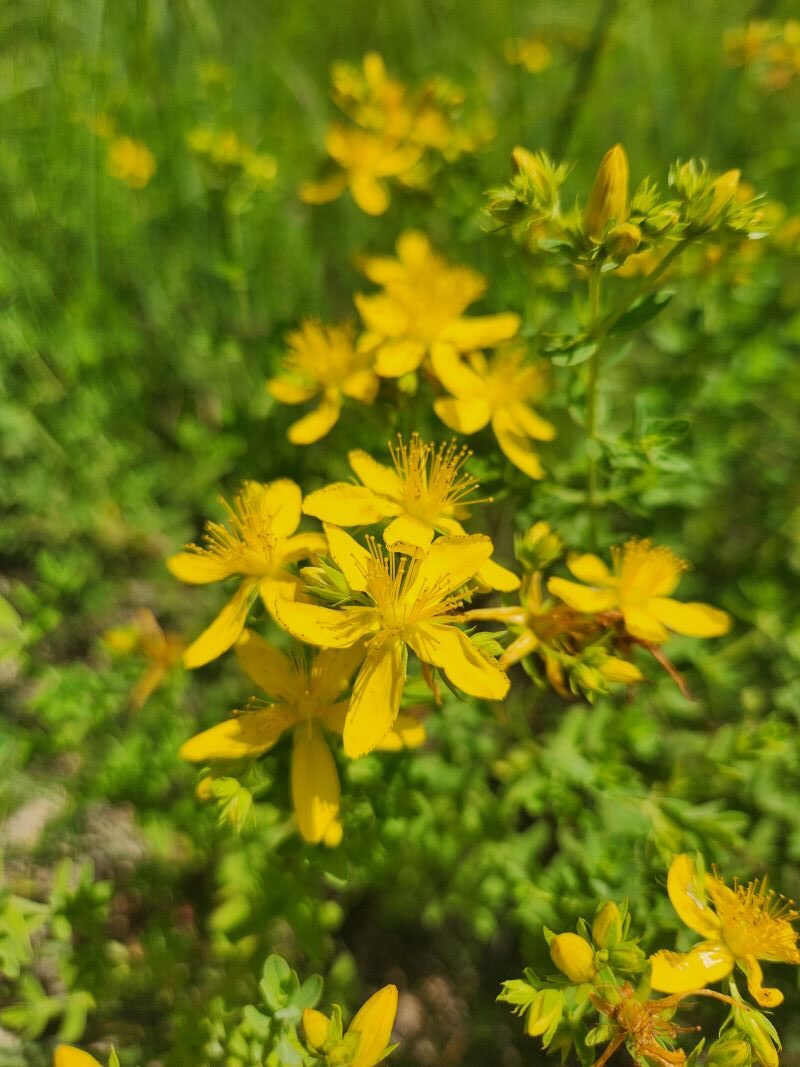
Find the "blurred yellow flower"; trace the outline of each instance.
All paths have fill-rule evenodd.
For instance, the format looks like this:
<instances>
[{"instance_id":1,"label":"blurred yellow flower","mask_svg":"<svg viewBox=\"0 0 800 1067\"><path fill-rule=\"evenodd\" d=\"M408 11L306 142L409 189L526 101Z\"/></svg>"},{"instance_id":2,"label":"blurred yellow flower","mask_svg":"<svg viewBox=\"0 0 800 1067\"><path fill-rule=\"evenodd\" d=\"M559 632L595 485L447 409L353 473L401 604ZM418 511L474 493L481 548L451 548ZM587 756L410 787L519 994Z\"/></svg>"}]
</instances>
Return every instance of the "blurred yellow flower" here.
<instances>
[{"instance_id":1,"label":"blurred yellow flower","mask_svg":"<svg viewBox=\"0 0 800 1067\"><path fill-rule=\"evenodd\" d=\"M589 614L617 609L621 611L626 630L634 637L647 642L660 643L667 639L669 631L696 637L711 637L725 634L731 626L728 613L702 603L683 603L670 597L687 565L666 547L654 547L651 542L631 540L622 547L612 548L613 574L598 556L590 554L572 556L567 562L568 568L581 584L557 577L548 580L548 590L575 610Z\"/></svg>"},{"instance_id":2,"label":"blurred yellow flower","mask_svg":"<svg viewBox=\"0 0 800 1067\"><path fill-rule=\"evenodd\" d=\"M104 645L115 655L140 654L148 661L148 668L131 693L130 702L134 708L141 708L153 693L162 685L171 669L181 660L186 643L180 635L163 631L152 611L148 609L142 609L137 612L132 626L107 631L103 636Z\"/></svg>"},{"instance_id":3,"label":"blurred yellow flower","mask_svg":"<svg viewBox=\"0 0 800 1067\"><path fill-rule=\"evenodd\" d=\"M345 1034L338 1040L330 1019L317 1009L306 1008L303 1012L302 1022L307 1044L315 1052L325 1054L325 1062L343 1067L375 1067L390 1053L389 1043L397 1012L398 991L396 986L390 984L379 990L368 999L354 1017ZM352 1035L358 1035L358 1042L352 1043Z\"/></svg>"},{"instance_id":4,"label":"blurred yellow flower","mask_svg":"<svg viewBox=\"0 0 800 1067\"><path fill-rule=\"evenodd\" d=\"M369 347L356 341L355 328L350 322L328 327L313 320L308 320L287 336L288 352L284 360L282 373L268 382L268 390L276 400L291 405L304 403L321 394L321 402L316 409L293 424L288 431L288 439L294 444L308 445L325 436L338 421L344 397L356 399L366 404L372 404L378 392L379 381L373 369L374 353Z\"/></svg>"},{"instance_id":5,"label":"blurred yellow flower","mask_svg":"<svg viewBox=\"0 0 800 1067\"><path fill-rule=\"evenodd\" d=\"M180 755L188 761L203 764L219 760L237 760L257 757L272 748L287 729L293 728L293 750L291 768L291 791L300 835L309 843L339 844L341 829L338 821L340 786L336 766L321 727L342 734L349 701L340 699L355 669L363 658L364 650L357 644L343 650L323 650L316 655L308 669L303 662L292 660L250 630L244 630L235 647L239 663L250 679L278 703L255 709L248 709L188 740L181 748ZM401 715L380 746L388 750L419 746L425 739L424 727L411 717Z\"/></svg>"},{"instance_id":6,"label":"blurred yellow flower","mask_svg":"<svg viewBox=\"0 0 800 1067\"><path fill-rule=\"evenodd\" d=\"M308 495L304 503L304 513L338 526L361 526L392 519L382 534L389 549L414 555L428 548L436 533L460 536L466 533L459 520L469 518L469 505L486 502L475 498L479 483L462 469L471 452L451 442L437 447L422 441L417 434L412 434L407 445L400 436L395 445L389 445L394 469L382 465L360 449L348 452L348 462L362 485L343 482L335 483ZM519 586L519 577L490 560L477 573L476 578L482 585L509 592Z\"/></svg>"},{"instance_id":7,"label":"blurred yellow flower","mask_svg":"<svg viewBox=\"0 0 800 1067\"><path fill-rule=\"evenodd\" d=\"M511 345L500 348L490 360L481 352L472 352L463 360L452 344L439 344L434 349L431 362L434 374L452 396L435 400L434 407L436 413L448 427L460 433L473 434L490 423L501 449L510 461L531 478L542 478L545 473L531 441L549 441L555 437L555 428L531 407L547 391L544 364L527 360L523 346Z\"/></svg>"},{"instance_id":8,"label":"blurred yellow flower","mask_svg":"<svg viewBox=\"0 0 800 1067\"><path fill-rule=\"evenodd\" d=\"M294 597L298 579L286 568L291 564L326 550L325 539L318 533L296 533L301 517L301 490L292 480L281 479L267 484L248 481L236 497L233 507L222 501L227 513L228 525L208 521L202 547L193 544L166 560L169 570L179 580L192 584L208 584L236 576L243 578L236 593L213 622L185 651L183 661L186 668L195 668L212 661L234 645L242 631L253 599L259 593L268 610L272 611L277 596Z\"/></svg>"},{"instance_id":9,"label":"blurred yellow flower","mask_svg":"<svg viewBox=\"0 0 800 1067\"><path fill-rule=\"evenodd\" d=\"M91 1055L75 1047L63 1045L60 1045L55 1049L53 1061L53 1067L101 1067L100 1063Z\"/></svg>"},{"instance_id":10,"label":"blurred yellow flower","mask_svg":"<svg viewBox=\"0 0 800 1067\"><path fill-rule=\"evenodd\" d=\"M548 69L553 64L553 55L547 44L539 38L535 37L523 38L512 38L506 42L504 50L506 61L512 65L522 65L529 73L538 74Z\"/></svg>"},{"instance_id":11,"label":"blurred yellow flower","mask_svg":"<svg viewBox=\"0 0 800 1067\"><path fill-rule=\"evenodd\" d=\"M408 645L422 662L442 669L452 684L473 696L489 700L502 700L509 687L508 677L457 626L458 592L488 560L493 548L491 540L485 536L447 537L436 539L424 555L413 560L390 551L388 555L372 541L369 552L342 530L326 526L330 555L353 591L370 603L366 606L356 605L336 609L281 599L274 602L274 616L282 627L301 641L321 647L346 648L366 640L366 656L355 681L343 732L345 753L354 759L374 749L392 728L397 716L405 682Z\"/></svg>"},{"instance_id":12,"label":"blurred yellow flower","mask_svg":"<svg viewBox=\"0 0 800 1067\"><path fill-rule=\"evenodd\" d=\"M384 291L373 295L356 294L355 303L368 329L367 340L377 346L375 369L382 377L399 377L418 368L437 343L445 343L456 352L492 345L514 336L519 329L520 319L514 312L468 318L463 316L464 311L486 291L486 279L470 267L453 266L434 252L427 237L417 231L408 231L397 242L398 259L380 258L366 259L363 270L373 279L383 278Z\"/></svg>"},{"instance_id":13,"label":"blurred yellow flower","mask_svg":"<svg viewBox=\"0 0 800 1067\"><path fill-rule=\"evenodd\" d=\"M706 939L685 954L661 950L651 957L652 969L651 983L653 988L666 993L683 993L726 978L738 965L745 974L749 991L761 1007L775 1007L783 1001L783 994L777 989L763 986L763 976L759 960L800 965L800 951L797 944L798 935L792 924L800 916L786 900L767 887L767 878L742 885L735 881L732 889L719 879L708 874L702 879L689 855L681 854L672 861L668 876L668 890L670 901L683 922Z\"/></svg>"},{"instance_id":14,"label":"blurred yellow flower","mask_svg":"<svg viewBox=\"0 0 800 1067\"><path fill-rule=\"evenodd\" d=\"M156 163L153 154L144 144L129 137L124 136L113 139L109 144L106 157L106 168L109 175L135 189L141 189L149 183L156 170Z\"/></svg>"},{"instance_id":15,"label":"blurred yellow flower","mask_svg":"<svg viewBox=\"0 0 800 1067\"><path fill-rule=\"evenodd\" d=\"M359 209L370 215L382 215L390 205L390 195L386 182L386 178L402 176L420 160L421 149L412 144L398 145L391 140L370 132L335 124L328 131L325 141L326 151L340 169L329 178L319 182L305 182L299 189L300 198L311 205L335 201L348 187Z\"/></svg>"}]
</instances>

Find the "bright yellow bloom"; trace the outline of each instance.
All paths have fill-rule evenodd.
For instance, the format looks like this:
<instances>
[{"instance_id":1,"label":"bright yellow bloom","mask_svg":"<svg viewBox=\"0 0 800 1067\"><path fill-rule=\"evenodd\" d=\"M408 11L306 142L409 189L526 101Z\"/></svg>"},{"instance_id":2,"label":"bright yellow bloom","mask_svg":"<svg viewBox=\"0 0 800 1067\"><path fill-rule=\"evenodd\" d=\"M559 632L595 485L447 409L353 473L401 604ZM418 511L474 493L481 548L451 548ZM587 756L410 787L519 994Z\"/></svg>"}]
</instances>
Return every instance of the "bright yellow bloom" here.
<instances>
[{"instance_id":1,"label":"bright yellow bloom","mask_svg":"<svg viewBox=\"0 0 800 1067\"><path fill-rule=\"evenodd\" d=\"M696 637L712 637L724 634L730 629L730 616L725 612L702 603L683 603L668 596L677 586L686 564L665 547L654 547L650 541L631 540L621 548L612 548L613 574L598 556L590 554L573 556L566 561L570 571L583 585L560 578L550 578L547 589L575 610L588 614L620 609L628 633L645 642L660 643L667 639L669 631Z\"/></svg>"},{"instance_id":2,"label":"bright yellow bloom","mask_svg":"<svg viewBox=\"0 0 800 1067\"><path fill-rule=\"evenodd\" d=\"M351 322L329 327L310 319L287 336L289 351L284 361L282 374L268 382L269 393L280 402L291 405L304 403L321 394L319 407L290 426L287 435L292 444L308 445L324 437L338 421L344 396L372 405L380 383L373 369L374 355L368 348L356 342L355 329Z\"/></svg>"},{"instance_id":3,"label":"bright yellow bloom","mask_svg":"<svg viewBox=\"0 0 800 1067\"><path fill-rule=\"evenodd\" d=\"M101 1067L100 1063L91 1055L75 1047L63 1045L60 1045L55 1049L53 1061L53 1067Z\"/></svg>"},{"instance_id":4,"label":"bright yellow bloom","mask_svg":"<svg viewBox=\"0 0 800 1067\"><path fill-rule=\"evenodd\" d=\"M610 222L623 223L628 219L628 201L629 167L626 153L621 144L617 144L606 153L601 162L586 206L583 223L585 232L593 241L601 241L606 227Z\"/></svg>"},{"instance_id":5,"label":"bright yellow bloom","mask_svg":"<svg viewBox=\"0 0 800 1067\"><path fill-rule=\"evenodd\" d=\"M469 694L489 700L500 700L506 695L510 681L491 658L483 654L457 626L454 612L462 603L454 593L472 579L489 558L493 548L490 538L479 535L437 538L423 557L413 559L390 552L388 556L373 541L368 552L340 528L326 527L330 554L353 591L370 603L334 609L282 599L274 601L274 616L282 627L298 639L316 646L346 648L366 639L366 656L355 681L343 733L345 754L354 759L374 749L391 729L397 716L406 677L407 645L422 662L442 669L452 684Z\"/></svg>"},{"instance_id":6,"label":"bright yellow bloom","mask_svg":"<svg viewBox=\"0 0 800 1067\"><path fill-rule=\"evenodd\" d=\"M384 285L384 291L373 295L356 294L355 303L368 330L367 338L377 346L376 372L383 377L399 377L417 369L437 344L444 342L455 352L464 352L475 348L493 345L516 335L521 320L515 312L464 318L464 311L486 291L486 279L470 267L453 266L434 252L427 237L413 230L402 235L397 244L398 259L380 258L366 260L365 274Z\"/></svg>"},{"instance_id":7,"label":"bright yellow bloom","mask_svg":"<svg viewBox=\"0 0 800 1067\"><path fill-rule=\"evenodd\" d=\"M368 215L383 215L389 207L390 195L385 179L405 175L418 161L422 152L418 147L410 144L399 146L393 140L365 131L336 124L329 129L325 141L327 153L341 169L325 181L304 183L299 190L300 199L312 204L326 203L337 199L348 187L358 207Z\"/></svg>"},{"instance_id":8,"label":"bright yellow bloom","mask_svg":"<svg viewBox=\"0 0 800 1067\"><path fill-rule=\"evenodd\" d=\"M109 145L106 158L106 168L109 175L135 189L141 189L147 185L156 171L155 157L144 144L126 136L114 139Z\"/></svg>"},{"instance_id":9,"label":"bright yellow bloom","mask_svg":"<svg viewBox=\"0 0 800 1067\"><path fill-rule=\"evenodd\" d=\"M162 685L171 669L180 661L185 647L185 642L179 634L165 633L150 609L139 609L132 626L108 631L103 635L104 644L115 655L141 654L148 662L147 669L132 691L130 701L133 708L141 708L155 691Z\"/></svg>"},{"instance_id":10,"label":"bright yellow bloom","mask_svg":"<svg viewBox=\"0 0 800 1067\"><path fill-rule=\"evenodd\" d=\"M406 140L413 126L414 116L407 102L407 89L404 84L388 75L381 55L374 51L364 55L361 70L346 63L338 63L331 69L332 97L339 107L360 126L398 142Z\"/></svg>"},{"instance_id":11,"label":"bright yellow bloom","mask_svg":"<svg viewBox=\"0 0 800 1067\"><path fill-rule=\"evenodd\" d=\"M328 1062L347 1067L376 1067L387 1055L398 1004L398 991L395 985L390 984L379 990L368 999L354 1017L343 1038L335 1047L327 1047L330 1033L330 1019L321 1012L311 1008L304 1009L302 1021L307 1043L316 1052L325 1051ZM348 1057L345 1041L353 1034L360 1035L354 1052Z\"/></svg>"},{"instance_id":12,"label":"bright yellow bloom","mask_svg":"<svg viewBox=\"0 0 800 1067\"><path fill-rule=\"evenodd\" d=\"M243 578L237 591L213 622L184 652L184 666L195 668L212 661L234 645L242 631L253 599L258 592L270 612L277 596L294 597L298 580L287 568L291 564L326 550L325 540L319 533L295 533L300 522L302 498L299 487L291 480L281 479L267 484L247 481L231 506L223 501L228 517L228 525L208 521L204 536L205 546L188 545L185 551L172 556L166 561L170 572L179 580L192 584L208 584L236 576Z\"/></svg>"},{"instance_id":13,"label":"bright yellow bloom","mask_svg":"<svg viewBox=\"0 0 800 1067\"><path fill-rule=\"evenodd\" d=\"M236 645L236 654L243 671L276 703L262 708L247 710L191 738L180 749L181 758L196 763L254 758L271 749L287 729L293 728L293 751L291 767L291 791L300 835L311 844L341 840L338 821L340 786L336 766L321 727L341 734L349 702L340 699L364 653L357 644L344 650L323 650L316 655L309 669L302 662L295 662L251 631L245 630ZM419 746L425 739L424 727L409 716L400 716L380 747L390 750Z\"/></svg>"},{"instance_id":14,"label":"bright yellow bloom","mask_svg":"<svg viewBox=\"0 0 800 1067\"><path fill-rule=\"evenodd\" d=\"M508 459L531 478L542 478L544 473L532 441L550 441L555 435L555 427L535 412L532 406L545 393L546 381L543 365L526 359L524 349L518 346L508 346L497 351L491 360L479 352L472 352L465 361L459 357L452 345L439 344L433 352L432 365L435 373L452 397L438 399L434 405L436 413L448 427L460 433L473 434L490 423L501 449Z\"/></svg>"},{"instance_id":15,"label":"bright yellow bloom","mask_svg":"<svg viewBox=\"0 0 800 1067\"><path fill-rule=\"evenodd\" d=\"M686 953L659 951L652 958L652 987L662 992L679 993L701 988L710 982L717 982L731 974L737 964L745 974L750 993L761 1007L775 1007L783 1001L783 994L777 989L762 986L763 976L759 960L800 965L800 951L797 944L798 935L791 923L800 916L786 900L767 888L766 878L743 886L735 881L732 889L719 879L708 875L701 879L691 858L684 853L673 860L668 875L669 898L682 921L706 939Z\"/></svg>"},{"instance_id":16,"label":"bright yellow bloom","mask_svg":"<svg viewBox=\"0 0 800 1067\"><path fill-rule=\"evenodd\" d=\"M360 449L348 452L348 460L361 485L344 482L335 483L307 496L304 503L304 513L337 526L361 526L392 519L382 535L389 549L414 555L430 546L436 533L461 536L466 533L458 520L468 518L470 505L483 502L474 497L479 486L476 480L463 471L463 465L471 453L465 448L460 449L452 442L436 447L421 441L417 434L412 434L408 445L399 437L396 445L389 445L394 470L377 462ZM519 578L510 571L490 560L477 573L477 581L491 588L510 592L520 586Z\"/></svg>"}]
</instances>

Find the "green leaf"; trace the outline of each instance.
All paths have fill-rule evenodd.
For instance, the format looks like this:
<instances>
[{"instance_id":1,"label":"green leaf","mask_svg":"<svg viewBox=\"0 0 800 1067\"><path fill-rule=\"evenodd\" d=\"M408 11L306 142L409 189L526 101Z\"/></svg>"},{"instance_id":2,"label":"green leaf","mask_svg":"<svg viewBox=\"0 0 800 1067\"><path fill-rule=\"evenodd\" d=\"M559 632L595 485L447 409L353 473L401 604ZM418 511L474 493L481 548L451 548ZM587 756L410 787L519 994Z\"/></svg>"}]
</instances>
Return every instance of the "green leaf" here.
<instances>
[{"instance_id":1,"label":"green leaf","mask_svg":"<svg viewBox=\"0 0 800 1067\"><path fill-rule=\"evenodd\" d=\"M642 328L660 313L669 303L675 295L675 291L663 289L649 294L636 301L611 327L608 331L609 335L636 331Z\"/></svg>"}]
</instances>

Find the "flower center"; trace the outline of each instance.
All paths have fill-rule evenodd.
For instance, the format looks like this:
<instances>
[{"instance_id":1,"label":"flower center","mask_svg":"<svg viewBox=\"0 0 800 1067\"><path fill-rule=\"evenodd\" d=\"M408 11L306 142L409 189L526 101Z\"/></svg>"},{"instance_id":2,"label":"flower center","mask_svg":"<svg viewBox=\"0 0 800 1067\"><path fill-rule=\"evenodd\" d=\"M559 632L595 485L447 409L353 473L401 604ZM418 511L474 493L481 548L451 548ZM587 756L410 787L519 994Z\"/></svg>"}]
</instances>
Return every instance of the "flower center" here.
<instances>
[{"instance_id":1,"label":"flower center","mask_svg":"<svg viewBox=\"0 0 800 1067\"><path fill-rule=\"evenodd\" d=\"M232 571L245 575L265 576L277 569L275 561L276 549L279 540L272 532L273 514L266 509L264 493L258 483L248 482L235 499L233 507L222 501L228 514L228 525L212 522L207 523L204 539L205 545L196 551L213 555L228 565Z\"/></svg>"},{"instance_id":2,"label":"flower center","mask_svg":"<svg viewBox=\"0 0 800 1067\"><path fill-rule=\"evenodd\" d=\"M745 886L735 882L732 890L715 879L709 879L708 889L721 922L723 940L737 959L750 955L764 960L800 964L800 952L797 946L797 933L792 924L800 915L793 907L793 903L768 889L766 878L761 881L752 882Z\"/></svg>"},{"instance_id":3,"label":"flower center","mask_svg":"<svg viewBox=\"0 0 800 1067\"><path fill-rule=\"evenodd\" d=\"M398 444L389 446L395 468L402 483L403 501L407 512L416 518L433 523L442 515L452 515L457 506L484 502L471 498L478 487L478 481L461 469L471 453L466 447L459 447L454 440L438 447L422 442L417 434L413 433L407 445L398 435Z\"/></svg>"},{"instance_id":4,"label":"flower center","mask_svg":"<svg viewBox=\"0 0 800 1067\"><path fill-rule=\"evenodd\" d=\"M621 560L618 555L615 561L619 577L619 597L621 606L637 606L655 596L667 595L673 591L680 575L687 565L669 549L662 546L654 547L650 541L629 541L623 548Z\"/></svg>"}]
</instances>

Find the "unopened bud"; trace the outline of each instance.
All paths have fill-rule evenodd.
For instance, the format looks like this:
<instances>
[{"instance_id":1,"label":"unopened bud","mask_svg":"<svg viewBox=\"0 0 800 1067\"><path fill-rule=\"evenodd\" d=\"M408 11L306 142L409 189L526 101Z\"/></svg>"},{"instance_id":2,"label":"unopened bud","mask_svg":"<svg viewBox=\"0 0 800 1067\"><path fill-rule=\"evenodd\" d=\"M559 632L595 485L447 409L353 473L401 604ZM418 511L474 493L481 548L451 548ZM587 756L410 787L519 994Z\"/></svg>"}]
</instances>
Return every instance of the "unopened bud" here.
<instances>
[{"instance_id":1,"label":"unopened bud","mask_svg":"<svg viewBox=\"0 0 800 1067\"><path fill-rule=\"evenodd\" d=\"M540 521L531 526L522 536L515 538L515 554L520 563L528 570L533 571L545 568L563 553L563 542L559 535L553 531L548 523L544 521Z\"/></svg>"},{"instance_id":2,"label":"unopened bud","mask_svg":"<svg viewBox=\"0 0 800 1067\"><path fill-rule=\"evenodd\" d=\"M620 940L622 933L622 918L618 907L614 902L608 901L599 908L592 925L592 938L597 947L604 948L611 944L615 944Z\"/></svg>"},{"instance_id":3,"label":"unopened bud","mask_svg":"<svg viewBox=\"0 0 800 1067\"><path fill-rule=\"evenodd\" d=\"M551 959L558 969L572 981L577 983L591 981L596 972L596 968L593 949L589 943L576 934L567 932L555 936L550 943L550 951Z\"/></svg>"},{"instance_id":4,"label":"unopened bud","mask_svg":"<svg viewBox=\"0 0 800 1067\"><path fill-rule=\"evenodd\" d=\"M628 973L638 973L644 970L646 963L645 953L634 942L628 942L619 947L610 949L609 954L609 962L612 969Z\"/></svg>"},{"instance_id":5,"label":"unopened bud","mask_svg":"<svg viewBox=\"0 0 800 1067\"><path fill-rule=\"evenodd\" d=\"M752 1060L752 1055L750 1045L740 1038L724 1038L714 1042L709 1048L706 1063L707 1067L750 1067Z\"/></svg>"},{"instance_id":6,"label":"unopened bud","mask_svg":"<svg viewBox=\"0 0 800 1067\"><path fill-rule=\"evenodd\" d=\"M643 674L634 664L615 656L607 656L600 665L599 669L605 681L624 684L631 684L643 680Z\"/></svg>"},{"instance_id":7,"label":"unopened bud","mask_svg":"<svg viewBox=\"0 0 800 1067\"><path fill-rule=\"evenodd\" d=\"M606 240L605 247L612 258L621 262L637 250L642 240L642 233L639 226L631 223L623 223L613 227L609 232Z\"/></svg>"},{"instance_id":8,"label":"unopened bud","mask_svg":"<svg viewBox=\"0 0 800 1067\"><path fill-rule=\"evenodd\" d=\"M607 224L611 222L622 223L626 221L628 216L628 198L629 170L627 157L623 145L617 144L606 153L599 167L584 214L584 231L592 240L600 241Z\"/></svg>"},{"instance_id":9,"label":"unopened bud","mask_svg":"<svg viewBox=\"0 0 800 1067\"><path fill-rule=\"evenodd\" d=\"M308 1008L303 1010L302 1023L307 1045L315 1051L322 1050L327 1040L330 1027L330 1020L322 1013L314 1009Z\"/></svg>"},{"instance_id":10,"label":"unopened bud","mask_svg":"<svg viewBox=\"0 0 800 1067\"><path fill-rule=\"evenodd\" d=\"M512 152L512 159L514 166L518 173L522 174L529 180L534 191L539 198L543 200L547 198L549 190L547 170L543 166L539 157L534 153L518 145Z\"/></svg>"},{"instance_id":11,"label":"unopened bud","mask_svg":"<svg viewBox=\"0 0 800 1067\"><path fill-rule=\"evenodd\" d=\"M541 1036L552 1026L560 1020L563 1012L563 1000L558 990L548 989L539 991L531 1003L526 1022L526 1031L529 1036Z\"/></svg>"},{"instance_id":12,"label":"unopened bud","mask_svg":"<svg viewBox=\"0 0 800 1067\"><path fill-rule=\"evenodd\" d=\"M718 176L712 184L713 196L709 211L709 215L712 220L732 201L736 194L739 184L741 173L738 169L732 169Z\"/></svg>"}]
</instances>

